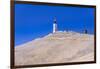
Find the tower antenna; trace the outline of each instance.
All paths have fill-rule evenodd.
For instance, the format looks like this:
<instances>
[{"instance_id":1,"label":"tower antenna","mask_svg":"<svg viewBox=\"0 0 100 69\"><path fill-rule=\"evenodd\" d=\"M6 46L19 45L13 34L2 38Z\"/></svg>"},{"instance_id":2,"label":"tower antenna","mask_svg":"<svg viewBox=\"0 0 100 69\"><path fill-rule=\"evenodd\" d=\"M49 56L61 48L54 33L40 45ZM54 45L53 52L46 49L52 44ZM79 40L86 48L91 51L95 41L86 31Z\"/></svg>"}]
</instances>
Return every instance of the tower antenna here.
<instances>
[{"instance_id":1,"label":"tower antenna","mask_svg":"<svg viewBox=\"0 0 100 69\"><path fill-rule=\"evenodd\" d=\"M53 28L53 32L54 34L57 30L57 22L56 17L54 17Z\"/></svg>"}]
</instances>

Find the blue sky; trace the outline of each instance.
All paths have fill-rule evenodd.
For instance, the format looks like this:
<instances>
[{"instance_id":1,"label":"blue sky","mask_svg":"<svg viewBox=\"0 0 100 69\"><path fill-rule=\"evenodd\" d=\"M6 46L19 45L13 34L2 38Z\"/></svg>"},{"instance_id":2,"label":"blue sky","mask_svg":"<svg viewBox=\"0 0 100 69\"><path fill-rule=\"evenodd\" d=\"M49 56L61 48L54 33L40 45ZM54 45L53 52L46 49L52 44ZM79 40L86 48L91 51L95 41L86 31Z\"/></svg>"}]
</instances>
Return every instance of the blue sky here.
<instances>
[{"instance_id":1,"label":"blue sky","mask_svg":"<svg viewBox=\"0 0 100 69\"><path fill-rule=\"evenodd\" d=\"M58 29L62 31L65 30L70 30L82 33L82 32L84 28L85 25L85 27L88 31L89 34L94 34L94 10L96 9L92 8L78 7L65 6L67 7L61 6L55 6L39 5L23 4L15 4L15 46L29 41L39 37L42 37L50 33L52 33L52 27L54 26L52 26L54 18L55 17L56 17L58 26Z\"/></svg>"}]
</instances>

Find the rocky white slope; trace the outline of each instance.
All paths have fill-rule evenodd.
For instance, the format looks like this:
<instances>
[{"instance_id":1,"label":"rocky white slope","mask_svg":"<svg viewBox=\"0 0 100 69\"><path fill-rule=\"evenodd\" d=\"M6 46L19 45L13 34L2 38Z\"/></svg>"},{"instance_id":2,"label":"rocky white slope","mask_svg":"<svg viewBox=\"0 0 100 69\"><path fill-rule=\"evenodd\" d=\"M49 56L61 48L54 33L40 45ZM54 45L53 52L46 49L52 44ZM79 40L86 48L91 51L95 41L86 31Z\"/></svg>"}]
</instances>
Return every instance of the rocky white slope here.
<instances>
[{"instance_id":1,"label":"rocky white slope","mask_svg":"<svg viewBox=\"0 0 100 69\"><path fill-rule=\"evenodd\" d=\"M93 61L94 61L94 35L84 34L82 34L74 32L63 32L59 31L57 32L52 34L48 34L48 35L42 38L39 38L23 44L19 46L16 46L15 49L15 65L26 65L41 64L59 63L77 62Z\"/></svg>"}]
</instances>

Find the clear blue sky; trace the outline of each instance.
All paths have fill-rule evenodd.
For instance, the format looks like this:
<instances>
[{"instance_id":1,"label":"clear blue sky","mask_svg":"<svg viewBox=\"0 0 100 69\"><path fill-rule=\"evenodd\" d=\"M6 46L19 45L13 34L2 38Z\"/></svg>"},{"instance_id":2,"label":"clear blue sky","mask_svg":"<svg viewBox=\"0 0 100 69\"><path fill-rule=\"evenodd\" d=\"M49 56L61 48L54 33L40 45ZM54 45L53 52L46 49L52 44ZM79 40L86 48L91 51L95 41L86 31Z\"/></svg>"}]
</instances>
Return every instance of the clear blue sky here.
<instances>
[{"instance_id":1,"label":"clear blue sky","mask_svg":"<svg viewBox=\"0 0 100 69\"><path fill-rule=\"evenodd\" d=\"M56 16L57 19L58 29L63 31L64 30L70 30L82 33L82 32L84 28L84 24L85 26L85 27L88 31L89 34L94 34L94 10L96 9L92 8L88 8L78 7L73 7L67 6L69 7L65 6L67 7L61 6L63 7L59 6L55 6L39 5L23 4L15 4L15 45L18 45L29 41L39 37L42 37L52 32L52 29L53 25L52 27L54 17Z\"/></svg>"}]
</instances>

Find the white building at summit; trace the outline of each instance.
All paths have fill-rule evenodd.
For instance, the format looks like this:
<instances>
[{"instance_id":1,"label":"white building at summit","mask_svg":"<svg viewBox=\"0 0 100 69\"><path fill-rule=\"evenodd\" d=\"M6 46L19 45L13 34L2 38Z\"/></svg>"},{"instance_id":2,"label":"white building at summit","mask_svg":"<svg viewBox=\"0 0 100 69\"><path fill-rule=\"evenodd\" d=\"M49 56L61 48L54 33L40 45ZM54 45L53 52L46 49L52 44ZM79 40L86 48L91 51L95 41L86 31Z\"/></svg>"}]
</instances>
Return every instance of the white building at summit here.
<instances>
[{"instance_id":1,"label":"white building at summit","mask_svg":"<svg viewBox=\"0 0 100 69\"><path fill-rule=\"evenodd\" d=\"M54 34L57 30L57 23L56 18L54 18L53 27L53 32Z\"/></svg>"}]
</instances>

